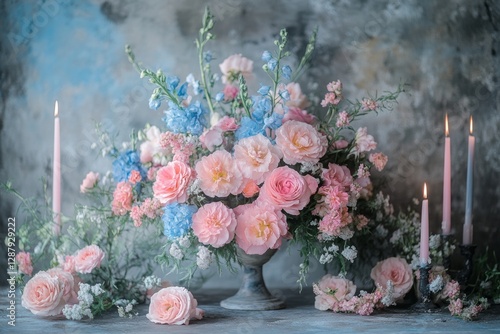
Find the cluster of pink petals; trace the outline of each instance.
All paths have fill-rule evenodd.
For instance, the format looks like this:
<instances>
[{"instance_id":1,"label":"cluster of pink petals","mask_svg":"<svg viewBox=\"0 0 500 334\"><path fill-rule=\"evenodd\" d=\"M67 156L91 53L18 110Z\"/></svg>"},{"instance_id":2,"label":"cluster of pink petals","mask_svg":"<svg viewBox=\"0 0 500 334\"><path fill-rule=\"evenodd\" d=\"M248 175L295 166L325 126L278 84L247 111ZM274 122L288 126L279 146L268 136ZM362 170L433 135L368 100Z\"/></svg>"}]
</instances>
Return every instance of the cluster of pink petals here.
<instances>
[{"instance_id":1,"label":"cluster of pink petals","mask_svg":"<svg viewBox=\"0 0 500 334\"><path fill-rule=\"evenodd\" d=\"M326 93L324 98L321 102L321 106L325 107L329 105L338 105L342 99L342 84L339 80L329 83L327 86L328 93Z\"/></svg>"},{"instance_id":2,"label":"cluster of pink petals","mask_svg":"<svg viewBox=\"0 0 500 334\"><path fill-rule=\"evenodd\" d=\"M219 120L215 125L208 129L201 135L199 139L203 146L213 152L217 146L223 145L224 135L225 132L233 131L237 130L239 126L237 124L235 119L229 116L225 116Z\"/></svg>"},{"instance_id":3,"label":"cluster of pink petals","mask_svg":"<svg viewBox=\"0 0 500 334\"><path fill-rule=\"evenodd\" d=\"M342 111L338 114L337 118L336 125L338 128L349 126L350 122L349 115L346 111Z\"/></svg>"},{"instance_id":4,"label":"cluster of pink petals","mask_svg":"<svg viewBox=\"0 0 500 334\"><path fill-rule=\"evenodd\" d=\"M413 273L410 266L405 259L397 257L392 257L379 262L373 267L370 275L376 284L382 286L386 286L387 282L391 281L394 287L393 296L395 300L402 299L413 286Z\"/></svg>"},{"instance_id":5,"label":"cluster of pink petals","mask_svg":"<svg viewBox=\"0 0 500 334\"><path fill-rule=\"evenodd\" d=\"M100 267L101 263L105 256L105 253L96 245L89 245L79 250L74 256L75 271L83 274L87 273L91 273L93 269Z\"/></svg>"},{"instance_id":6,"label":"cluster of pink petals","mask_svg":"<svg viewBox=\"0 0 500 334\"><path fill-rule=\"evenodd\" d=\"M333 163L329 163L327 169L323 169L321 175L323 182L324 186L338 186L342 188L340 189L346 190L350 189L350 187L353 181L350 170L345 166L338 165Z\"/></svg>"},{"instance_id":7,"label":"cluster of pink petals","mask_svg":"<svg viewBox=\"0 0 500 334\"><path fill-rule=\"evenodd\" d=\"M169 287L164 288L152 295L149 307L149 311L146 317L151 321L158 324L179 325L188 325L191 319L202 319L204 313L202 309L197 308L198 302L189 291L182 287Z\"/></svg>"},{"instance_id":8,"label":"cluster of pink petals","mask_svg":"<svg viewBox=\"0 0 500 334\"><path fill-rule=\"evenodd\" d=\"M241 74L247 79L251 74L253 70L253 61L249 60L250 59L244 57L240 54L234 54L225 59L219 66L220 69L223 75L222 78L222 82L225 84L230 83L238 78L239 74Z\"/></svg>"},{"instance_id":9,"label":"cluster of pink petals","mask_svg":"<svg viewBox=\"0 0 500 334\"><path fill-rule=\"evenodd\" d=\"M351 224L353 220L351 215L348 211L347 206L337 210L328 210L327 213L321 220L318 227L319 231L327 235L332 236L339 236L342 232L343 228L344 228Z\"/></svg>"},{"instance_id":10,"label":"cluster of pink petals","mask_svg":"<svg viewBox=\"0 0 500 334\"><path fill-rule=\"evenodd\" d=\"M303 176L296 171L287 166L275 168L269 175L261 188L258 200L269 203L276 208L281 209L292 215L298 215L303 208L308 204L312 195L316 193L318 186L317 180L310 175Z\"/></svg>"},{"instance_id":11,"label":"cluster of pink petals","mask_svg":"<svg viewBox=\"0 0 500 334\"><path fill-rule=\"evenodd\" d=\"M362 100L361 103L363 110L368 111L368 110L373 111L375 111L376 110L378 106L376 101L372 99L368 99L366 98Z\"/></svg>"},{"instance_id":12,"label":"cluster of pink petals","mask_svg":"<svg viewBox=\"0 0 500 334\"><path fill-rule=\"evenodd\" d=\"M234 100L237 96L239 92L239 88L237 86L229 84L226 84L223 89L224 99L228 102L230 102Z\"/></svg>"},{"instance_id":13,"label":"cluster of pink petals","mask_svg":"<svg viewBox=\"0 0 500 334\"><path fill-rule=\"evenodd\" d=\"M290 107L287 112L284 116L282 122L284 123L292 120L310 124L313 124L317 121L316 116L313 115L308 113L307 111L297 107Z\"/></svg>"},{"instance_id":14,"label":"cluster of pink petals","mask_svg":"<svg viewBox=\"0 0 500 334\"><path fill-rule=\"evenodd\" d=\"M160 147L164 149L173 153L172 161L180 161L188 164L190 157L196 149L195 145L191 142L182 134L178 134L170 132L165 132L160 135L159 143Z\"/></svg>"},{"instance_id":15,"label":"cluster of pink petals","mask_svg":"<svg viewBox=\"0 0 500 334\"><path fill-rule=\"evenodd\" d=\"M134 206L131 210L130 215L134 222L134 226L139 227L142 225L142 220L144 216L145 216L151 219L155 219L160 215L163 205L158 199L154 198L146 198L142 204Z\"/></svg>"},{"instance_id":16,"label":"cluster of pink petals","mask_svg":"<svg viewBox=\"0 0 500 334\"><path fill-rule=\"evenodd\" d=\"M302 91L299 83L294 82L290 82L285 86L283 90L287 90L289 92L290 98L286 103L286 106L290 108L291 110L292 108L299 109L304 109L308 107L309 107L310 103L307 98L305 94L304 95Z\"/></svg>"},{"instance_id":17,"label":"cluster of pink petals","mask_svg":"<svg viewBox=\"0 0 500 334\"><path fill-rule=\"evenodd\" d=\"M162 204L169 204L174 202L183 203L187 200L187 191L193 176L193 169L187 164L180 161L171 161L165 166L159 169L156 175L156 180L152 187L155 198Z\"/></svg>"},{"instance_id":18,"label":"cluster of pink petals","mask_svg":"<svg viewBox=\"0 0 500 334\"><path fill-rule=\"evenodd\" d=\"M247 198L250 198L254 196L259 193L260 189L256 182L254 180L248 179L247 179L245 183L242 191L242 195Z\"/></svg>"},{"instance_id":19,"label":"cluster of pink petals","mask_svg":"<svg viewBox=\"0 0 500 334\"><path fill-rule=\"evenodd\" d=\"M317 163L322 156L326 153L328 142L326 136L317 131L312 125L297 121L292 120L283 124L276 132L276 145L283 153L283 159L285 163L292 165L299 163Z\"/></svg>"},{"instance_id":20,"label":"cluster of pink petals","mask_svg":"<svg viewBox=\"0 0 500 334\"><path fill-rule=\"evenodd\" d=\"M57 268L51 268L46 272L53 277L55 277L59 280L63 282L63 292L62 297L66 305L67 304L77 304L78 302L77 290L79 289L78 282L75 282L75 277L70 273L66 271L61 268L55 267Z\"/></svg>"},{"instance_id":21,"label":"cluster of pink petals","mask_svg":"<svg viewBox=\"0 0 500 334\"><path fill-rule=\"evenodd\" d=\"M143 164L147 163L151 163L154 165L161 165L162 161L167 155L171 153L171 150L169 146L161 146L161 137L162 135L160 129L155 126L150 126L146 131L146 141L143 142L140 147L140 160Z\"/></svg>"},{"instance_id":22,"label":"cluster of pink petals","mask_svg":"<svg viewBox=\"0 0 500 334\"><path fill-rule=\"evenodd\" d=\"M248 254L263 254L270 249L276 249L281 246L282 238L288 234L288 228L285 215L278 210L273 206L267 203L259 201L255 202L235 208L235 212L237 215L236 242L239 247Z\"/></svg>"},{"instance_id":23,"label":"cluster of pink petals","mask_svg":"<svg viewBox=\"0 0 500 334\"><path fill-rule=\"evenodd\" d=\"M214 202L202 206L192 217L192 228L195 235L201 243L218 248L232 241L233 240L237 223L235 214L232 209L229 208L221 202Z\"/></svg>"},{"instance_id":24,"label":"cluster of pink petals","mask_svg":"<svg viewBox=\"0 0 500 334\"><path fill-rule=\"evenodd\" d=\"M81 185L80 186L80 191L81 193L85 193L89 190L93 188L97 182L99 178L99 173L89 172L86 176Z\"/></svg>"},{"instance_id":25,"label":"cluster of pink petals","mask_svg":"<svg viewBox=\"0 0 500 334\"><path fill-rule=\"evenodd\" d=\"M132 209L133 193L131 184L125 181L123 181L118 183L115 190L113 194L112 208L112 212L116 215L120 216L125 214Z\"/></svg>"},{"instance_id":26,"label":"cluster of pink petals","mask_svg":"<svg viewBox=\"0 0 500 334\"><path fill-rule=\"evenodd\" d=\"M369 157L369 161L373 163L375 167L378 171L382 171L386 165L388 161L388 157L385 154L381 153L371 153Z\"/></svg>"},{"instance_id":27,"label":"cluster of pink petals","mask_svg":"<svg viewBox=\"0 0 500 334\"><path fill-rule=\"evenodd\" d=\"M357 156L361 153L370 151L376 149L377 145L378 144L374 141L374 137L368 134L367 132L367 128L366 127L362 127L357 130L357 132L355 138L355 143L354 152Z\"/></svg>"},{"instance_id":28,"label":"cluster of pink petals","mask_svg":"<svg viewBox=\"0 0 500 334\"><path fill-rule=\"evenodd\" d=\"M357 215L355 221L356 219L356 228L359 230L363 229L366 225L367 226L370 220L367 217L363 215Z\"/></svg>"},{"instance_id":29,"label":"cluster of pink petals","mask_svg":"<svg viewBox=\"0 0 500 334\"><path fill-rule=\"evenodd\" d=\"M66 255L62 261L60 261L61 265L61 267L63 270L72 274L76 273L75 266L75 257L71 255Z\"/></svg>"},{"instance_id":30,"label":"cluster of pink petals","mask_svg":"<svg viewBox=\"0 0 500 334\"><path fill-rule=\"evenodd\" d=\"M142 177L139 171L135 170L132 170L129 177L128 181L133 185L137 184L138 183L142 180Z\"/></svg>"},{"instance_id":31,"label":"cluster of pink petals","mask_svg":"<svg viewBox=\"0 0 500 334\"><path fill-rule=\"evenodd\" d=\"M224 150L218 150L211 154L202 158L196 164L195 169L201 190L208 196L213 197L225 197L231 194L236 195L241 192L242 180L241 173L230 153Z\"/></svg>"},{"instance_id":32,"label":"cluster of pink petals","mask_svg":"<svg viewBox=\"0 0 500 334\"><path fill-rule=\"evenodd\" d=\"M31 260L31 256L29 252L19 252L16 256L15 258L18 266L19 271L24 274L31 276L33 271L32 261Z\"/></svg>"}]
</instances>

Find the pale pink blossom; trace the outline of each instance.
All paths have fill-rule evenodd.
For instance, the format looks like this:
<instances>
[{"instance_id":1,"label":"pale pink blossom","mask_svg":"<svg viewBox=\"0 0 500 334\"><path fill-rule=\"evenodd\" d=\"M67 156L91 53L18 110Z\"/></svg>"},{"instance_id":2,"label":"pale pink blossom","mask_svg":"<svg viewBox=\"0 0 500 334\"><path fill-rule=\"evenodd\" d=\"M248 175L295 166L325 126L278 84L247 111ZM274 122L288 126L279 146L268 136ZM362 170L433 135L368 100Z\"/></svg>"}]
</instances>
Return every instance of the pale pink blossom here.
<instances>
[{"instance_id":1,"label":"pale pink blossom","mask_svg":"<svg viewBox=\"0 0 500 334\"><path fill-rule=\"evenodd\" d=\"M75 260L74 256L68 255L67 254L64 258L64 262L62 264L62 269L69 273L73 274L76 272L75 269Z\"/></svg>"},{"instance_id":2,"label":"pale pink blossom","mask_svg":"<svg viewBox=\"0 0 500 334\"><path fill-rule=\"evenodd\" d=\"M147 129L145 133L147 139L140 146L140 159L143 164L151 162L155 165L161 164L162 158L171 152L167 147L163 147L160 143L161 135L161 131L156 126L152 126Z\"/></svg>"},{"instance_id":3,"label":"pale pink blossom","mask_svg":"<svg viewBox=\"0 0 500 334\"><path fill-rule=\"evenodd\" d=\"M345 166L338 165L333 163L328 163L328 169L323 169L322 173L322 177L325 186L340 186L343 190L347 190L350 188L353 181L350 170Z\"/></svg>"},{"instance_id":4,"label":"pale pink blossom","mask_svg":"<svg viewBox=\"0 0 500 334\"><path fill-rule=\"evenodd\" d=\"M276 131L276 145L283 153L283 159L285 163L292 165L299 163L317 163L321 157L325 154L328 144L326 136L317 131L314 127L309 124L293 120L285 123Z\"/></svg>"},{"instance_id":5,"label":"pale pink blossom","mask_svg":"<svg viewBox=\"0 0 500 334\"><path fill-rule=\"evenodd\" d=\"M223 142L223 132L217 127L213 127L209 129L204 131L203 133L199 138L200 141L203 147L208 149L210 152L214 151L216 147L221 145Z\"/></svg>"},{"instance_id":6,"label":"pale pink blossom","mask_svg":"<svg viewBox=\"0 0 500 334\"><path fill-rule=\"evenodd\" d=\"M462 300L458 298L459 299L455 299L451 300L450 301L448 308L450 312L451 315L460 315L462 312L463 308L463 304Z\"/></svg>"},{"instance_id":7,"label":"pale pink blossom","mask_svg":"<svg viewBox=\"0 0 500 334\"><path fill-rule=\"evenodd\" d=\"M459 283L453 280L451 281L449 281L445 286L443 290L443 295L447 298L454 299L458 297L460 293L460 287Z\"/></svg>"},{"instance_id":8,"label":"pale pink blossom","mask_svg":"<svg viewBox=\"0 0 500 334\"><path fill-rule=\"evenodd\" d=\"M346 140L342 139L336 141L332 144L333 148L338 150L346 148L349 144Z\"/></svg>"},{"instance_id":9,"label":"pale pink blossom","mask_svg":"<svg viewBox=\"0 0 500 334\"><path fill-rule=\"evenodd\" d=\"M371 271L371 277L377 285L386 286L388 281L391 281L394 287L394 291L393 293L394 299L402 299L413 286L413 278L412 269L405 259L397 257L391 257L376 264Z\"/></svg>"},{"instance_id":10,"label":"pale pink blossom","mask_svg":"<svg viewBox=\"0 0 500 334\"><path fill-rule=\"evenodd\" d=\"M234 100L237 96L239 92L239 88L237 86L229 84L226 84L223 89L224 99L228 102L230 102Z\"/></svg>"},{"instance_id":11,"label":"pale pink blossom","mask_svg":"<svg viewBox=\"0 0 500 334\"><path fill-rule=\"evenodd\" d=\"M361 102L363 111L364 110L367 111L367 110L374 111L376 110L378 106L376 101L372 99L370 99L364 98Z\"/></svg>"},{"instance_id":12,"label":"pale pink blossom","mask_svg":"<svg viewBox=\"0 0 500 334\"><path fill-rule=\"evenodd\" d=\"M329 93L326 93L324 98L321 102L321 106L323 107L327 107L329 105L337 105L340 103L342 96L340 95L336 95L336 94L332 92L327 92Z\"/></svg>"},{"instance_id":13,"label":"pale pink blossom","mask_svg":"<svg viewBox=\"0 0 500 334\"><path fill-rule=\"evenodd\" d=\"M360 230L366 226L369 222L370 221L366 216L362 215L357 215L356 218L356 227L359 231Z\"/></svg>"},{"instance_id":14,"label":"pale pink blossom","mask_svg":"<svg viewBox=\"0 0 500 334\"><path fill-rule=\"evenodd\" d=\"M129 177L129 182L134 185L141 181L142 179L142 177L139 171L135 170L132 170Z\"/></svg>"},{"instance_id":15,"label":"pale pink blossom","mask_svg":"<svg viewBox=\"0 0 500 334\"><path fill-rule=\"evenodd\" d=\"M219 66L220 69L223 75L222 77L222 81L224 84L231 83L238 80L239 75L241 74L247 79L252 74L253 68L253 61L249 60L250 59L244 57L240 54L234 54L225 59Z\"/></svg>"},{"instance_id":16,"label":"pale pink blossom","mask_svg":"<svg viewBox=\"0 0 500 334\"><path fill-rule=\"evenodd\" d=\"M324 200L328 205L329 209L337 210L343 207L347 206L349 198L349 194L343 190L344 188L340 186L324 186L319 189L318 194L325 196Z\"/></svg>"},{"instance_id":17,"label":"pale pink blossom","mask_svg":"<svg viewBox=\"0 0 500 334\"><path fill-rule=\"evenodd\" d=\"M264 202L257 201L253 203L245 206L239 210L234 210L240 213L237 215L236 244L248 254L263 254L269 249L276 249L280 247L283 237L287 235L288 229L285 216L281 212L276 210L273 206Z\"/></svg>"},{"instance_id":18,"label":"pale pink blossom","mask_svg":"<svg viewBox=\"0 0 500 334\"><path fill-rule=\"evenodd\" d=\"M97 182L99 178L99 173L89 172L86 176L82 182L82 183L80 186L80 191L81 193L85 193L89 190L93 188Z\"/></svg>"},{"instance_id":19,"label":"pale pink blossom","mask_svg":"<svg viewBox=\"0 0 500 334\"><path fill-rule=\"evenodd\" d=\"M346 206L342 208L337 210L330 210L321 220L318 227L319 231L329 236L339 236L345 227L352 223L352 217L348 210Z\"/></svg>"},{"instance_id":20,"label":"pale pink blossom","mask_svg":"<svg viewBox=\"0 0 500 334\"><path fill-rule=\"evenodd\" d=\"M18 266L19 271L24 274L31 276L33 271L32 261L31 260L31 256L29 252L19 252L16 256L15 258Z\"/></svg>"},{"instance_id":21,"label":"pale pink blossom","mask_svg":"<svg viewBox=\"0 0 500 334\"><path fill-rule=\"evenodd\" d=\"M375 167L378 171L382 171L386 165L388 161L388 157L385 154L381 153L371 153L369 157L369 161L373 163Z\"/></svg>"},{"instance_id":22,"label":"pale pink blossom","mask_svg":"<svg viewBox=\"0 0 500 334\"><path fill-rule=\"evenodd\" d=\"M158 200L155 198L146 198L142 204L141 205L141 210L144 215L151 219L157 218L161 213L160 214L160 210L162 207L162 203Z\"/></svg>"},{"instance_id":23,"label":"pale pink blossom","mask_svg":"<svg viewBox=\"0 0 500 334\"><path fill-rule=\"evenodd\" d=\"M243 196L247 198L250 198L256 195L260 190L260 189L257 184L254 180L248 179L244 184L244 186L242 192Z\"/></svg>"},{"instance_id":24,"label":"pale pink blossom","mask_svg":"<svg viewBox=\"0 0 500 334\"><path fill-rule=\"evenodd\" d=\"M150 181L155 181L157 171L161 168L157 167L151 167L147 172L147 179Z\"/></svg>"},{"instance_id":25,"label":"pale pink blossom","mask_svg":"<svg viewBox=\"0 0 500 334\"><path fill-rule=\"evenodd\" d=\"M338 115L337 117L336 126L340 128L343 127L349 126L350 122L349 118L349 114L345 111L341 111Z\"/></svg>"},{"instance_id":26,"label":"pale pink blossom","mask_svg":"<svg viewBox=\"0 0 500 334\"><path fill-rule=\"evenodd\" d=\"M140 227L142 224L142 219L143 213L140 206L133 206L131 211L130 213L130 217L132 218L135 227Z\"/></svg>"},{"instance_id":27,"label":"pale pink blossom","mask_svg":"<svg viewBox=\"0 0 500 334\"><path fill-rule=\"evenodd\" d=\"M93 269L100 267L101 263L105 256L104 252L96 245L90 245L81 249L76 253L74 257L75 265L75 271L83 274L92 272Z\"/></svg>"},{"instance_id":28,"label":"pale pink blossom","mask_svg":"<svg viewBox=\"0 0 500 334\"><path fill-rule=\"evenodd\" d=\"M125 214L132 209L132 204L133 196L132 185L125 181L123 181L118 183L115 190L113 194L112 209L113 213L120 216Z\"/></svg>"},{"instance_id":29,"label":"pale pink blossom","mask_svg":"<svg viewBox=\"0 0 500 334\"><path fill-rule=\"evenodd\" d=\"M377 145L378 144L374 141L374 137L368 134L367 132L367 128L366 127L362 127L357 130L355 138L355 146L353 149L355 154L358 155L361 153L370 151L376 149Z\"/></svg>"},{"instance_id":30,"label":"pale pink blossom","mask_svg":"<svg viewBox=\"0 0 500 334\"><path fill-rule=\"evenodd\" d=\"M188 325L191 319L202 319L204 311L196 307L199 305L196 300L188 290L182 287L168 287L164 288L152 295L149 307L149 311L146 317L151 321L155 323L173 325Z\"/></svg>"},{"instance_id":31,"label":"pale pink blossom","mask_svg":"<svg viewBox=\"0 0 500 334\"><path fill-rule=\"evenodd\" d=\"M267 178L262 187L259 196L259 200L265 201L277 208L285 210L288 213L292 215L298 215L303 208L309 203L311 196L316 192L318 185L315 178L310 175L303 176L296 171L284 165L273 170Z\"/></svg>"},{"instance_id":32,"label":"pale pink blossom","mask_svg":"<svg viewBox=\"0 0 500 334\"><path fill-rule=\"evenodd\" d=\"M293 108L305 109L306 108L310 105L310 103L307 98L303 93L301 89L300 84L295 82L289 82L284 88L285 91L286 89L289 93L290 97L289 101L286 102L286 107L287 105L290 109Z\"/></svg>"},{"instance_id":33,"label":"pale pink blossom","mask_svg":"<svg viewBox=\"0 0 500 334\"><path fill-rule=\"evenodd\" d=\"M335 81L333 81L327 84L327 90L336 94L337 95L341 95L342 93L342 82L339 80Z\"/></svg>"},{"instance_id":34,"label":"pale pink blossom","mask_svg":"<svg viewBox=\"0 0 500 334\"><path fill-rule=\"evenodd\" d=\"M216 248L218 248L232 241L234 237L235 230L237 222L233 210L224 205L222 202L214 202L204 205L192 216L192 226L193 232L200 242L206 245L210 245Z\"/></svg>"},{"instance_id":35,"label":"pale pink blossom","mask_svg":"<svg viewBox=\"0 0 500 334\"><path fill-rule=\"evenodd\" d=\"M180 161L172 161L157 171L156 180L152 188L154 193L154 197L162 204L169 204L174 202L183 203L187 200L187 191L191 180L193 176L193 169L187 164Z\"/></svg>"},{"instance_id":36,"label":"pale pink blossom","mask_svg":"<svg viewBox=\"0 0 500 334\"><path fill-rule=\"evenodd\" d=\"M40 271L28 281L23 291L22 298L22 306L31 311L33 314L41 316L53 316L61 314L63 308L66 302L64 298L63 298L65 290L64 282L56 277L52 276L46 272Z\"/></svg>"},{"instance_id":37,"label":"pale pink blossom","mask_svg":"<svg viewBox=\"0 0 500 334\"><path fill-rule=\"evenodd\" d=\"M216 127L218 127L221 131L225 132L232 131L236 131L238 128L239 127L237 123L236 122L235 118L227 116L224 116L217 122Z\"/></svg>"},{"instance_id":38,"label":"pale pink blossom","mask_svg":"<svg viewBox=\"0 0 500 334\"><path fill-rule=\"evenodd\" d=\"M269 139L260 134L242 139L234 146L234 159L244 177L250 179L254 180L257 184L261 184L269 174L273 170L278 166L282 153L274 146L273 146Z\"/></svg>"},{"instance_id":39,"label":"pale pink blossom","mask_svg":"<svg viewBox=\"0 0 500 334\"><path fill-rule=\"evenodd\" d=\"M284 123L288 121L293 120L301 122L310 124L314 124L316 120L316 116L313 115L308 113L307 111L297 107L290 107L284 116L282 122Z\"/></svg>"},{"instance_id":40,"label":"pale pink blossom","mask_svg":"<svg viewBox=\"0 0 500 334\"><path fill-rule=\"evenodd\" d=\"M58 278L59 280L63 282L63 293L62 297L66 304L78 304L78 297L75 291L75 283L74 276L70 273L66 271L61 268L50 268L47 272L50 276Z\"/></svg>"},{"instance_id":41,"label":"pale pink blossom","mask_svg":"<svg viewBox=\"0 0 500 334\"><path fill-rule=\"evenodd\" d=\"M195 167L201 190L208 196L213 197L225 197L231 194L235 195L239 193L242 182L241 172L239 170L230 154L224 150L218 150L211 154L203 157L197 162Z\"/></svg>"},{"instance_id":42,"label":"pale pink blossom","mask_svg":"<svg viewBox=\"0 0 500 334\"><path fill-rule=\"evenodd\" d=\"M336 304L344 301L349 300L353 297L356 291L356 286L349 280L341 277L335 276L329 274L322 277L319 282L315 286L315 293L318 293L315 298L315 308L322 311L330 309Z\"/></svg>"}]
</instances>

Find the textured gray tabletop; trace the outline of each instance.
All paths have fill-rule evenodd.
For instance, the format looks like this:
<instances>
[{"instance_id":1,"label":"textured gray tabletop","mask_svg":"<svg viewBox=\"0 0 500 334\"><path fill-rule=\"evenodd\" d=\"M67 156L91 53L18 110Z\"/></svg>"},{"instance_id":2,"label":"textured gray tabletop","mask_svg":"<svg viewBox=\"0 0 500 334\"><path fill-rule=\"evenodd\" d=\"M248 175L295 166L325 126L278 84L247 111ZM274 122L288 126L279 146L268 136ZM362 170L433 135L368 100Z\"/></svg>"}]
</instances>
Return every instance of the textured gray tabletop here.
<instances>
[{"instance_id":1,"label":"textured gray tabletop","mask_svg":"<svg viewBox=\"0 0 500 334\"><path fill-rule=\"evenodd\" d=\"M1 304L0 333L69 333L73 334L86 333L231 333L239 334L264 333L373 333L474 333L500 333L500 306L495 306L481 314L479 320L474 322L467 322L450 316L446 309L436 313L412 313L403 309L391 309L368 316L362 316L319 311L314 308L314 297L310 291L300 293L289 290L272 290L286 299L287 309L273 311L231 311L220 307L218 302L236 291L230 290L204 290L194 291L194 295L206 313L205 318L200 321L192 321L189 326L169 326L153 324L145 316L148 309L148 305L140 305L137 309L139 316L129 319L120 318L115 311L97 319L77 322L60 319L45 319L36 317L22 307L18 295L16 307L16 327L7 326L7 292L4 288L0 297Z\"/></svg>"}]
</instances>

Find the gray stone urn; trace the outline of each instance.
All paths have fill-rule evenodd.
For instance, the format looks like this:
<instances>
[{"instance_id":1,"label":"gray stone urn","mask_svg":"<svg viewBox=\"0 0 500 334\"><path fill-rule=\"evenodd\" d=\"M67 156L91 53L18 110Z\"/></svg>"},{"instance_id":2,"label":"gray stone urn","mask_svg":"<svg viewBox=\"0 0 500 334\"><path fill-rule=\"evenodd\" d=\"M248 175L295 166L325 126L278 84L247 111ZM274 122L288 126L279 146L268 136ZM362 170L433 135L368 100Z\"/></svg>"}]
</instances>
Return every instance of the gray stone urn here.
<instances>
[{"instance_id":1,"label":"gray stone urn","mask_svg":"<svg viewBox=\"0 0 500 334\"><path fill-rule=\"evenodd\" d=\"M263 265L269 261L272 256L276 253L277 249L270 249L261 255L249 255L237 246L237 256L239 261L243 268L243 276L241 285L239 291L233 296L221 301L220 305L226 309L243 310L273 310L285 308L285 304L283 300L273 296L266 287L262 273Z\"/></svg>"}]
</instances>

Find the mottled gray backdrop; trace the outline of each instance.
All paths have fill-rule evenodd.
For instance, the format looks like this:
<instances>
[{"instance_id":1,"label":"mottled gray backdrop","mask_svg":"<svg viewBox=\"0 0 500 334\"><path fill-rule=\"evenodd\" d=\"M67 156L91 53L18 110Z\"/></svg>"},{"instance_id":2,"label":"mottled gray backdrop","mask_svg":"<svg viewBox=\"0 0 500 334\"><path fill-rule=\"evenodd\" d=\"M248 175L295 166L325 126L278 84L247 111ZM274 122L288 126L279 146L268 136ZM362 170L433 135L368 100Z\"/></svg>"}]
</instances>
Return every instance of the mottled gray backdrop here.
<instances>
[{"instance_id":1,"label":"mottled gray backdrop","mask_svg":"<svg viewBox=\"0 0 500 334\"><path fill-rule=\"evenodd\" d=\"M320 93L327 82L338 79L343 80L346 96L353 99L396 87L400 81L411 84L411 94L401 98L394 111L367 118L363 122L390 159L386 171L376 175L379 182L385 182L396 207L406 207L413 197L420 197L424 180L429 185L432 232L438 232L441 220L443 159L443 116L449 112L452 142L452 226L460 239L464 210L468 116L472 114L475 120L476 150L474 201L475 242L484 247L488 245L499 250L500 178L500 128L499 53L500 4L493 0L416 1L341 1L312 0L248 1L238 0L204 1L61 0L23 1L3 0L0 5L0 89L0 181L10 180L25 195L42 196L40 177L51 179L52 159L53 105L56 98L60 102L63 173L64 213L70 215L73 204L79 200L79 183L89 170L105 171L110 168L110 161L99 158L89 147L94 140L93 121L101 121L114 131L120 130L119 138L126 139L131 129L140 127L147 122L160 125L160 114L150 111L147 103L152 88L139 79L123 52L125 43L131 44L142 62L154 69L159 68L183 78L191 72L198 73L194 42L205 5L210 5L217 19L216 28L217 40L209 47L220 60L236 52L255 60L256 75L253 86L266 79L259 69L262 50L271 49L279 28L287 28L294 60L303 52L308 36L315 27L319 27L318 47L314 57L314 68L300 79L304 90L311 92L313 87L307 82L317 82ZM271 263L266 274L271 284L293 285L299 257L293 251L289 254L281 252ZM3 236L8 218L16 214L18 202L1 192L0 214ZM237 284L237 279L225 274L223 281L213 279L211 284Z\"/></svg>"}]
</instances>

